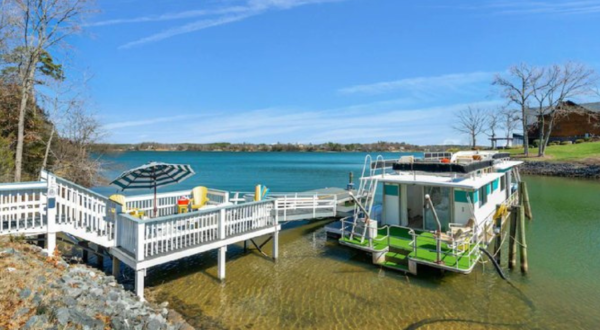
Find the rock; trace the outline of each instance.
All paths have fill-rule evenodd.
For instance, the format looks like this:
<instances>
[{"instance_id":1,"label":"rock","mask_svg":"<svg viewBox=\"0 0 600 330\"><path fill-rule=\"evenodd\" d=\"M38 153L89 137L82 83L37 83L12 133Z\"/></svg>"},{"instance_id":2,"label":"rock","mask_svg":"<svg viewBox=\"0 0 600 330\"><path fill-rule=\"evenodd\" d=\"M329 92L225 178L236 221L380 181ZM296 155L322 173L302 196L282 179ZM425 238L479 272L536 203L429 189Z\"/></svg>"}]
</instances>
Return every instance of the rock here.
<instances>
[{"instance_id":1,"label":"rock","mask_svg":"<svg viewBox=\"0 0 600 330\"><path fill-rule=\"evenodd\" d=\"M93 328L96 324L96 320L87 315L83 312L78 309L75 309L70 311L70 321L71 319L73 323L86 327Z\"/></svg>"},{"instance_id":2,"label":"rock","mask_svg":"<svg viewBox=\"0 0 600 330\"><path fill-rule=\"evenodd\" d=\"M16 318L20 318L20 317L29 313L30 309L28 308L20 308L14 315L13 317Z\"/></svg>"},{"instance_id":3,"label":"rock","mask_svg":"<svg viewBox=\"0 0 600 330\"><path fill-rule=\"evenodd\" d=\"M109 292L108 296L109 300L114 301L118 301L120 297L119 293L118 292L113 290L114 291Z\"/></svg>"},{"instance_id":4,"label":"rock","mask_svg":"<svg viewBox=\"0 0 600 330\"><path fill-rule=\"evenodd\" d=\"M95 278L96 277L96 273L94 272L89 272L89 276L92 278Z\"/></svg>"},{"instance_id":5,"label":"rock","mask_svg":"<svg viewBox=\"0 0 600 330\"><path fill-rule=\"evenodd\" d=\"M25 288L20 291L19 296L20 299L26 299L31 295L32 291L28 288Z\"/></svg>"},{"instance_id":6,"label":"rock","mask_svg":"<svg viewBox=\"0 0 600 330\"><path fill-rule=\"evenodd\" d=\"M76 299L80 297L82 293L82 290L77 288L68 288L67 290L67 294L73 298Z\"/></svg>"},{"instance_id":7,"label":"rock","mask_svg":"<svg viewBox=\"0 0 600 330\"><path fill-rule=\"evenodd\" d=\"M73 297L69 296L64 296L63 299L62 299L66 306L67 305L69 307L73 307L77 305L77 302Z\"/></svg>"},{"instance_id":8,"label":"rock","mask_svg":"<svg viewBox=\"0 0 600 330\"><path fill-rule=\"evenodd\" d=\"M93 288L90 290L90 294L94 295L99 297L104 295L104 291L102 289L98 288Z\"/></svg>"},{"instance_id":9,"label":"rock","mask_svg":"<svg viewBox=\"0 0 600 330\"><path fill-rule=\"evenodd\" d=\"M111 287L116 287L117 285L117 283L115 282L110 282L107 284Z\"/></svg>"},{"instance_id":10,"label":"rock","mask_svg":"<svg viewBox=\"0 0 600 330\"><path fill-rule=\"evenodd\" d=\"M157 318L152 318L146 325L146 329L149 330L158 330L162 329L166 327L166 324L159 319Z\"/></svg>"},{"instance_id":11,"label":"rock","mask_svg":"<svg viewBox=\"0 0 600 330\"><path fill-rule=\"evenodd\" d=\"M61 307L55 312L55 316L59 324L64 326L65 325L68 323L70 316L69 310L67 308L63 307Z\"/></svg>"},{"instance_id":12,"label":"rock","mask_svg":"<svg viewBox=\"0 0 600 330\"><path fill-rule=\"evenodd\" d=\"M181 323L185 322L185 321L181 315L177 312L173 310L169 310L167 316L167 320L172 323Z\"/></svg>"},{"instance_id":13,"label":"rock","mask_svg":"<svg viewBox=\"0 0 600 330\"><path fill-rule=\"evenodd\" d=\"M169 304L169 302L167 301L163 302L159 305L161 308L167 308Z\"/></svg>"},{"instance_id":14,"label":"rock","mask_svg":"<svg viewBox=\"0 0 600 330\"><path fill-rule=\"evenodd\" d=\"M164 308L161 310L161 314L163 317L167 317L168 313L168 309Z\"/></svg>"},{"instance_id":15,"label":"rock","mask_svg":"<svg viewBox=\"0 0 600 330\"><path fill-rule=\"evenodd\" d=\"M33 329L38 329L42 327L47 321L48 320L46 315L34 315L28 320L23 328L24 330Z\"/></svg>"},{"instance_id":16,"label":"rock","mask_svg":"<svg viewBox=\"0 0 600 330\"><path fill-rule=\"evenodd\" d=\"M12 254L14 255L16 251L14 248L8 248L1 251L0 250L0 255L5 254Z\"/></svg>"},{"instance_id":17,"label":"rock","mask_svg":"<svg viewBox=\"0 0 600 330\"><path fill-rule=\"evenodd\" d=\"M13 272L16 271L16 268L10 267L9 267L5 269L9 272Z\"/></svg>"}]
</instances>

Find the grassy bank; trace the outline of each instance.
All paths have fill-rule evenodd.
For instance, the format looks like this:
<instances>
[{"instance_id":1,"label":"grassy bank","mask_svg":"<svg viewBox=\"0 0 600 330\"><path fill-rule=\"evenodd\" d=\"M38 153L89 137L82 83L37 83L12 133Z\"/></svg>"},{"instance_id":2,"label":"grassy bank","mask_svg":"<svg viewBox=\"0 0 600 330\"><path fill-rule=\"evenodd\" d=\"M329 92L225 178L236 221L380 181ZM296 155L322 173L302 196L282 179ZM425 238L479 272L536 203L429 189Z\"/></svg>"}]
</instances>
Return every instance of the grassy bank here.
<instances>
[{"instance_id":1,"label":"grassy bank","mask_svg":"<svg viewBox=\"0 0 600 330\"><path fill-rule=\"evenodd\" d=\"M529 151L530 157L525 158L524 153L522 148L516 149L509 149L511 156L519 158L520 157L527 160L538 161L569 162L600 162L600 142L588 142L578 144L549 146L546 148L546 157L537 157L538 152L538 148L530 148Z\"/></svg>"}]
</instances>

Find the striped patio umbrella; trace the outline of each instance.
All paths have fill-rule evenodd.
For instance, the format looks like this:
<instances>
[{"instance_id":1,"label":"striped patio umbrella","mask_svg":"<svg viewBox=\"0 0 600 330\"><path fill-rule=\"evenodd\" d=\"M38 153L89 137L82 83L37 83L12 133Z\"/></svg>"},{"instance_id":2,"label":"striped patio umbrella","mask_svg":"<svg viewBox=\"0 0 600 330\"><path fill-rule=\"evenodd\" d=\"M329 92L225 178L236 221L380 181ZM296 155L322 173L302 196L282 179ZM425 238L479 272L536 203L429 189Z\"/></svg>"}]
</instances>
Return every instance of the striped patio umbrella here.
<instances>
[{"instance_id":1,"label":"striped patio umbrella","mask_svg":"<svg viewBox=\"0 0 600 330\"><path fill-rule=\"evenodd\" d=\"M154 189L154 215L157 215L156 191L158 187L169 185L181 182L195 174L190 165L175 164L171 164L156 162L151 162L142 166L125 171L117 178L110 183L119 187L122 191L130 189Z\"/></svg>"}]
</instances>

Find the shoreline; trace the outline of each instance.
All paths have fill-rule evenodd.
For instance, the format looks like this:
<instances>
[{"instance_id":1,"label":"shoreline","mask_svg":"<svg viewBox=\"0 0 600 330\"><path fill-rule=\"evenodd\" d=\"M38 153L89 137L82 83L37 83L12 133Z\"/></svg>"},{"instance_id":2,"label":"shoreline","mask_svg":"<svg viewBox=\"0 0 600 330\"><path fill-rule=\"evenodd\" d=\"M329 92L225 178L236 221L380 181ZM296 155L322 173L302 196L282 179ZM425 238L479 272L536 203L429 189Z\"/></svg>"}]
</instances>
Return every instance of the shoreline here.
<instances>
[{"instance_id":1,"label":"shoreline","mask_svg":"<svg viewBox=\"0 0 600 330\"><path fill-rule=\"evenodd\" d=\"M46 257L46 250L23 242L18 237L13 239L5 238L0 239L0 302L0 329L76 329L80 327L91 329L151 329L155 330L170 329L188 330L193 329L177 311L168 308L168 301L160 304L149 301L141 301L132 292L127 290L112 276L106 275L102 270L82 264L69 264L60 256Z\"/></svg>"},{"instance_id":2,"label":"shoreline","mask_svg":"<svg viewBox=\"0 0 600 330\"><path fill-rule=\"evenodd\" d=\"M526 160L521 167L521 173L527 175L548 176L569 178L588 179L600 179L600 164L588 164L580 162L559 162L537 161Z\"/></svg>"}]
</instances>

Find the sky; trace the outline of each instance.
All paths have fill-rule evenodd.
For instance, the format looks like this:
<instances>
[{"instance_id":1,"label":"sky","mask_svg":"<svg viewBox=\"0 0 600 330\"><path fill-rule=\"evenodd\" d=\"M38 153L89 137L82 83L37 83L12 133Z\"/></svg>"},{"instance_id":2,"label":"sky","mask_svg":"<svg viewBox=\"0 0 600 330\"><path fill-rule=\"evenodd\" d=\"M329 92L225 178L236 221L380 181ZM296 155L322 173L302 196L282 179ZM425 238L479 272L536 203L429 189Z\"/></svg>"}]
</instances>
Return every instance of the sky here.
<instances>
[{"instance_id":1,"label":"sky","mask_svg":"<svg viewBox=\"0 0 600 330\"><path fill-rule=\"evenodd\" d=\"M240 142L255 143L362 143L392 141L419 144L444 144L467 143L468 138L452 129L456 112L469 106L492 110L507 104L491 83L495 74L503 74L509 66L523 62L535 65L548 65L572 60L582 62L600 71L600 1L456 0L225 0L183 1L161 0L103 0L96 3L100 12L87 18L81 34L69 40L72 47L70 75L91 75L88 88L95 112L107 133L104 141L114 143L137 143L141 142L182 143Z\"/></svg>"}]
</instances>

